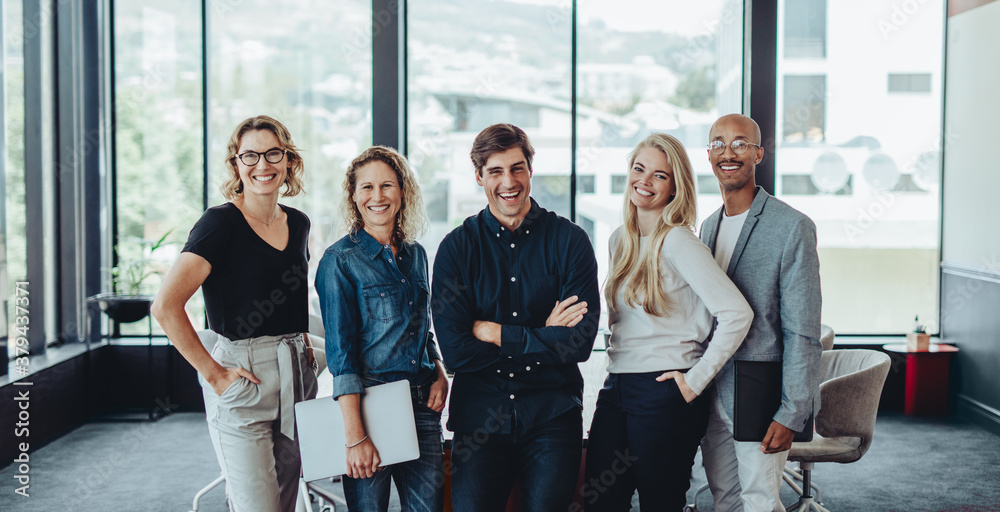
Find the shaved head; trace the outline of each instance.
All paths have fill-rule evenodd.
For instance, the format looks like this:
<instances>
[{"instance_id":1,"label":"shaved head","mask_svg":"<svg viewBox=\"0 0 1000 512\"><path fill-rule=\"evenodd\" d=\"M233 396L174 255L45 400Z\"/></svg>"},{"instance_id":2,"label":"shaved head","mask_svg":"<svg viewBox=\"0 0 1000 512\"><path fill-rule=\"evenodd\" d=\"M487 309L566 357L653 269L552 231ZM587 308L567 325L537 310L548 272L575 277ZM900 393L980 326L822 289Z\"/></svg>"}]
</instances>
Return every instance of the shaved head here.
<instances>
[{"instance_id":1,"label":"shaved head","mask_svg":"<svg viewBox=\"0 0 1000 512\"><path fill-rule=\"evenodd\" d=\"M743 131L752 136L750 142L757 144L761 144L761 132L758 124L752 118L736 113L721 116L712 126L709 135L710 140L716 140L718 131L717 127L731 124L742 125Z\"/></svg>"}]
</instances>

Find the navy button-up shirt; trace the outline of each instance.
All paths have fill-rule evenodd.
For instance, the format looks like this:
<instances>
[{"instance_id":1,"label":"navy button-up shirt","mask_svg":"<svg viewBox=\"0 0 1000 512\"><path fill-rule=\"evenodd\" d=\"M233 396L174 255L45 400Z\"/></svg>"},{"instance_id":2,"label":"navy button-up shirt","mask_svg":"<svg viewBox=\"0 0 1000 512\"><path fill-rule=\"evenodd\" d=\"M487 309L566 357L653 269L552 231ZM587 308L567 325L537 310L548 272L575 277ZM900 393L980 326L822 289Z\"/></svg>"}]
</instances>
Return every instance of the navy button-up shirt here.
<instances>
[{"instance_id":1,"label":"navy button-up shirt","mask_svg":"<svg viewBox=\"0 0 1000 512\"><path fill-rule=\"evenodd\" d=\"M334 397L363 392L364 387L406 379L414 386L432 382L435 377L434 361L440 357L431 334L426 252L420 244L403 244L394 258L390 246L380 244L367 232L360 230L344 237L328 248L318 266L315 285L319 296L325 331L325 347L328 368L334 377Z\"/></svg>"},{"instance_id":2,"label":"navy button-up shirt","mask_svg":"<svg viewBox=\"0 0 1000 512\"><path fill-rule=\"evenodd\" d=\"M447 368L455 374L450 401L448 428L456 432L521 433L574 408L582 408L583 380L577 364L588 359L593 346L601 310L595 253L588 235L572 222L541 208L531 199L531 211L514 233L503 227L487 208L444 237L434 261L432 304L435 330ZM588 303L588 313L574 328L544 325L556 302L575 295ZM475 319L502 324L501 347L476 339L471 332Z\"/></svg>"}]
</instances>

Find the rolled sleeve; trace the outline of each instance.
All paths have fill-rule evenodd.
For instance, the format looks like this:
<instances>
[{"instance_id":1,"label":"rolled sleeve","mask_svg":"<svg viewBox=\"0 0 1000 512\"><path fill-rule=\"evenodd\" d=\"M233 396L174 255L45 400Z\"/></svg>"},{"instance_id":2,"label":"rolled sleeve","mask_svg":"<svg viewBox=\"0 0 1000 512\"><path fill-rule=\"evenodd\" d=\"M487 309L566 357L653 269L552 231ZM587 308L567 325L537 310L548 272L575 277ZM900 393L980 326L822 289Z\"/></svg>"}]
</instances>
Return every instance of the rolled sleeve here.
<instances>
[{"instance_id":1,"label":"rolled sleeve","mask_svg":"<svg viewBox=\"0 0 1000 512\"><path fill-rule=\"evenodd\" d=\"M317 269L315 286L319 297L325 332L325 348L328 368L334 379L333 398L346 394L363 393L364 391L359 374L360 364L358 355L359 333L358 329L361 324L361 313L358 306L357 290L336 254L327 252L321 260Z\"/></svg>"}]
</instances>

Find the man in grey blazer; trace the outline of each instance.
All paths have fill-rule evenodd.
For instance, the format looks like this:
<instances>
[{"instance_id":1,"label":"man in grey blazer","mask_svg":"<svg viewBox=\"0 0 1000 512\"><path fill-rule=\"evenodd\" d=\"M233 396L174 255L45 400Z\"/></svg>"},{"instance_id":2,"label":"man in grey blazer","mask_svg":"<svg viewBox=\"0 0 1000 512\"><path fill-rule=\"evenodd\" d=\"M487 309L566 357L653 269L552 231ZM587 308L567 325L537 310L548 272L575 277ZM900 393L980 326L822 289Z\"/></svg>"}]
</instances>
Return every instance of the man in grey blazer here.
<instances>
[{"instance_id":1,"label":"man in grey blazer","mask_svg":"<svg viewBox=\"0 0 1000 512\"><path fill-rule=\"evenodd\" d=\"M703 458L716 509L721 512L741 511L752 512L785 510L779 499L782 472L795 432L803 430L810 416L818 407L821 296L815 224L807 217L755 185L755 167L763 157L759 125L748 117L731 113L718 119L710 130L709 158L723 195L724 205L705 220L700 231L702 241L706 243L721 266L744 295L754 312L754 318L745 341L716 377L716 395L707 433L702 442ZM762 443L733 440L733 422L735 379L735 360L782 361L782 401Z\"/></svg>"}]
</instances>

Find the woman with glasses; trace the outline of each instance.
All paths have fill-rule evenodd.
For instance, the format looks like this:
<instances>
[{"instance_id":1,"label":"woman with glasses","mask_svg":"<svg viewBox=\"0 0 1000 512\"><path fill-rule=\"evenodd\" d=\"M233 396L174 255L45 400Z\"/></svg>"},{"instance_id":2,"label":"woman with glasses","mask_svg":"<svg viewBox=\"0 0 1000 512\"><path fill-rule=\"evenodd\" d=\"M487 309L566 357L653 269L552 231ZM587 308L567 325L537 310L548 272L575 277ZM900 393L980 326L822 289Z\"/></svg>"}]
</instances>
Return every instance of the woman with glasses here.
<instances>
[{"instance_id":1,"label":"woman with glasses","mask_svg":"<svg viewBox=\"0 0 1000 512\"><path fill-rule=\"evenodd\" d=\"M444 475L441 417L448 391L448 382L431 332L427 254L416 239L426 227L427 218L417 180L404 157L391 148L377 146L367 149L350 163L344 181L343 213L349 233L327 249L317 269L316 288L319 295L326 336L327 365L334 378L334 397L339 401L345 424L348 470L343 486L349 511L386 512L390 494L390 480L395 482L402 510L414 512L438 512L442 511ZM409 381L421 457L412 461L381 467L378 451L368 437L359 415L365 387L402 380Z\"/></svg>"},{"instance_id":2,"label":"woman with glasses","mask_svg":"<svg viewBox=\"0 0 1000 512\"><path fill-rule=\"evenodd\" d=\"M610 236L610 269L604 291L610 312L609 374L599 395L590 432L586 464L586 482L600 482L604 489L584 486L583 495L588 511L630 511L633 492L638 491L641 510L682 511L696 449L707 428L710 401L703 395L717 373L746 337L753 315L748 303L716 262L706 246L692 233L696 219L696 195L690 162L681 143L670 135L653 133L631 152L624 203L624 224ZM713 333L713 318L719 321Z\"/></svg>"},{"instance_id":3,"label":"woman with glasses","mask_svg":"<svg viewBox=\"0 0 1000 512\"><path fill-rule=\"evenodd\" d=\"M307 280L309 219L304 213L278 203L279 196L290 197L302 192L304 165L287 128L272 117L256 116L241 122L228 141L226 161L227 179L221 190L229 202L208 209L192 229L180 256L165 278L151 311L181 355L198 371L203 390L210 435L226 481L231 511L294 511L296 502L300 462L293 417L293 403L316 396L315 362L308 342ZM183 307L200 286L203 290L209 325L216 338L214 346L204 347Z\"/></svg>"}]
</instances>

